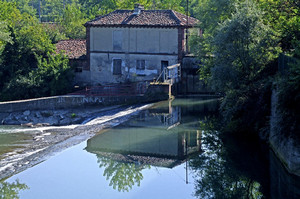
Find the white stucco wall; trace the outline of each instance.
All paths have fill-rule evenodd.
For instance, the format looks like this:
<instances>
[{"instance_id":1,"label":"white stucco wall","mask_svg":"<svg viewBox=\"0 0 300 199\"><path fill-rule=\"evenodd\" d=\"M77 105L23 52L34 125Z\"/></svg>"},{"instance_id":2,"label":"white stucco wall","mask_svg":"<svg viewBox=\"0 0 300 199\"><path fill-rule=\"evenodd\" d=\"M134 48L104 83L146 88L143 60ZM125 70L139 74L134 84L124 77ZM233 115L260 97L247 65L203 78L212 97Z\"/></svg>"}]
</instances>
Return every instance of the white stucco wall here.
<instances>
[{"instance_id":1,"label":"white stucco wall","mask_svg":"<svg viewBox=\"0 0 300 199\"><path fill-rule=\"evenodd\" d=\"M170 66L177 63L177 55L158 55L136 54L130 54L130 55L110 53L91 53L91 63L90 61L91 66L90 71L91 69L91 82L96 85L97 84L116 83L123 82L129 79L129 80L134 81L153 80L153 78L157 78L161 72L161 61L168 61ZM114 59L122 59L122 75L113 75L113 68L112 64ZM136 60L145 60L145 67L144 74L139 73L136 70Z\"/></svg>"},{"instance_id":2,"label":"white stucco wall","mask_svg":"<svg viewBox=\"0 0 300 199\"><path fill-rule=\"evenodd\" d=\"M90 27L90 51L108 51L113 52L148 53L161 53L178 54L178 33L177 29L173 28L168 29L166 28L114 28L94 27ZM122 50L114 50L113 47L114 31L121 31L122 37Z\"/></svg>"},{"instance_id":3,"label":"white stucco wall","mask_svg":"<svg viewBox=\"0 0 300 199\"><path fill-rule=\"evenodd\" d=\"M172 65L178 62L178 29L156 28L105 28L91 27L90 38L90 62L91 82L95 85L99 84L116 83L123 82L127 80L134 81L153 80L153 78L157 78L161 72L161 61L168 61L168 65ZM113 75L113 59L122 59L121 75ZM141 71L136 71L136 60L145 60L145 70Z\"/></svg>"}]
</instances>

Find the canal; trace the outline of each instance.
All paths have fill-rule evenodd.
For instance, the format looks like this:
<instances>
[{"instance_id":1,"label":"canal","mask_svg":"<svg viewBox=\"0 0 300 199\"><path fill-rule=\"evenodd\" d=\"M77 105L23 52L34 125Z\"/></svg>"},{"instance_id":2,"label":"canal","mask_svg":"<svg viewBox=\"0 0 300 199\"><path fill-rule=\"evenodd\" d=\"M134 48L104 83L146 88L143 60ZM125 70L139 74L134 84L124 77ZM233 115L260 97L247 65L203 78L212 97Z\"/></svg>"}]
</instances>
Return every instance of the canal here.
<instances>
[{"instance_id":1,"label":"canal","mask_svg":"<svg viewBox=\"0 0 300 199\"><path fill-rule=\"evenodd\" d=\"M258 142L240 137L229 136L219 131L218 110L218 100L207 98L189 98L157 103L133 116L128 120L113 128L101 130L94 136L53 156L45 161L9 178L0 180L0 198L42 199L63 198L141 198L147 199L160 198L186 199L191 198L300 198L300 178L288 174L269 149ZM16 148L23 148L32 138L31 134L20 131L9 133L14 127L3 127L0 136L0 155L15 152Z\"/></svg>"}]
</instances>

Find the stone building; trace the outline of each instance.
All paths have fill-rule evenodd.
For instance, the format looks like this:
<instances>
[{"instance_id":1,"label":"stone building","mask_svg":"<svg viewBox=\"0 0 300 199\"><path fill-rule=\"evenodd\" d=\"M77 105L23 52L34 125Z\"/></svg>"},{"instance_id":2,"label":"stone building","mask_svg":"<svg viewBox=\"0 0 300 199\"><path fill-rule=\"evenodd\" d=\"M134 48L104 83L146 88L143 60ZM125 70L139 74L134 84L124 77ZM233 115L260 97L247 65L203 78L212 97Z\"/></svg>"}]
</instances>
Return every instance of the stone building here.
<instances>
[{"instance_id":1,"label":"stone building","mask_svg":"<svg viewBox=\"0 0 300 199\"><path fill-rule=\"evenodd\" d=\"M181 63L186 51L187 42L186 41L186 29L194 27L199 21L196 19L177 12L172 10L144 10L143 6L136 4L134 10L116 10L106 15L97 17L93 20L85 24L87 36L86 46L87 54L87 65L81 72L81 76L83 77L93 85L124 82L129 81L139 81L152 80L160 75L165 67L179 63Z\"/></svg>"},{"instance_id":2,"label":"stone building","mask_svg":"<svg viewBox=\"0 0 300 199\"><path fill-rule=\"evenodd\" d=\"M87 63L86 48L86 40L82 39L72 39L70 40L62 40L57 42L59 43L56 43L56 53L63 53L69 58L69 62L72 68L74 69L75 73L75 83L78 84L89 84L90 77L89 70Z\"/></svg>"}]
</instances>

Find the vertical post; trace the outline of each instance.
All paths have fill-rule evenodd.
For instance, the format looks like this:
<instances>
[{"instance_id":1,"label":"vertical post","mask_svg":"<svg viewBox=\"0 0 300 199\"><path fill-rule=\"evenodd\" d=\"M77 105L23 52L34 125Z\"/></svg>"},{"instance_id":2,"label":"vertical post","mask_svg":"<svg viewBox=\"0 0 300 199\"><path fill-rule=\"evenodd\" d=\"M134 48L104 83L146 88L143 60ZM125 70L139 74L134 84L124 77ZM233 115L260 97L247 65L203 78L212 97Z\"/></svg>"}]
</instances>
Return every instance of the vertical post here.
<instances>
[{"instance_id":1,"label":"vertical post","mask_svg":"<svg viewBox=\"0 0 300 199\"><path fill-rule=\"evenodd\" d=\"M86 70L89 71L90 71L90 26L87 25L86 28L86 47L87 63Z\"/></svg>"},{"instance_id":2,"label":"vertical post","mask_svg":"<svg viewBox=\"0 0 300 199\"><path fill-rule=\"evenodd\" d=\"M185 138L185 144L186 150L185 148L186 162L186 184L188 184L188 142L187 138L188 140L187 136L188 138L187 133L186 131Z\"/></svg>"},{"instance_id":3,"label":"vertical post","mask_svg":"<svg viewBox=\"0 0 300 199\"><path fill-rule=\"evenodd\" d=\"M172 99L172 85L173 84L169 83L169 99Z\"/></svg>"},{"instance_id":4,"label":"vertical post","mask_svg":"<svg viewBox=\"0 0 300 199\"><path fill-rule=\"evenodd\" d=\"M39 15L39 20L41 23L41 0L39 0L39 5L38 9Z\"/></svg>"},{"instance_id":5,"label":"vertical post","mask_svg":"<svg viewBox=\"0 0 300 199\"><path fill-rule=\"evenodd\" d=\"M188 38L188 33L189 19L189 0L187 0L187 11L186 12L187 20L186 35L186 53L189 53L189 49Z\"/></svg>"}]
</instances>

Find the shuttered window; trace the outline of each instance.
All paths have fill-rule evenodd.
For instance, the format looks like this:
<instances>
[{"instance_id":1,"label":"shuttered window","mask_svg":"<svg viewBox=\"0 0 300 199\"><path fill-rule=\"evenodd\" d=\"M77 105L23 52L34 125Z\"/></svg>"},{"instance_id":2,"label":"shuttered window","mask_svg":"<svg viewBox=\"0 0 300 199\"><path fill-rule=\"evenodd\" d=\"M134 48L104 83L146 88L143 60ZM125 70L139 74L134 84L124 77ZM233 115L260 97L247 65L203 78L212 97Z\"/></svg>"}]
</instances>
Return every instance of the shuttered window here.
<instances>
[{"instance_id":1,"label":"shuttered window","mask_svg":"<svg viewBox=\"0 0 300 199\"><path fill-rule=\"evenodd\" d=\"M122 73L121 68L122 60L120 59L114 59L113 62L113 75L121 75Z\"/></svg>"}]
</instances>

